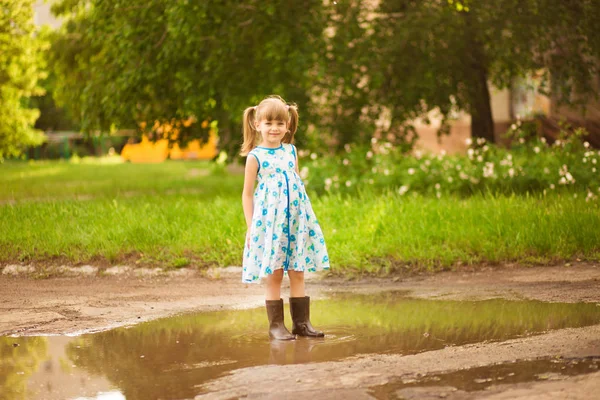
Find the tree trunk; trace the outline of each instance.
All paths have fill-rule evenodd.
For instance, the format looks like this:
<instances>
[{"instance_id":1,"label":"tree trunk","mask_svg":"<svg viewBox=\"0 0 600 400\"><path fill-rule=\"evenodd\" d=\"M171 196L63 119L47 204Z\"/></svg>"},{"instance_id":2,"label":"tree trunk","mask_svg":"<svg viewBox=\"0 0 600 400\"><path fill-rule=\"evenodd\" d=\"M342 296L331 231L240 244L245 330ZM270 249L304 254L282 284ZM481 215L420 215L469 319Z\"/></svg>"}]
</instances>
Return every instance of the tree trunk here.
<instances>
[{"instance_id":1,"label":"tree trunk","mask_svg":"<svg viewBox=\"0 0 600 400\"><path fill-rule=\"evenodd\" d=\"M487 84L488 76L488 70L485 52L482 44L477 36L478 30L473 26L476 22L476 17L473 12L469 12L463 13L465 20L465 39L468 44L466 56L466 65L467 79L469 110L472 118L471 127L471 134L472 138L484 138L487 142L495 143L494 128L489 89Z\"/></svg>"},{"instance_id":2,"label":"tree trunk","mask_svg":"<svg viewBox=\"0 0 600 400\"><path fill-rule=\"evenodd\" d=\"M220 150L227 152L229 162L235 160L239 154L243 136L242 137L241 126L240 127L239 132L234 132L234 125L231 120L228 112L221 112L218 120L219 144Z\"/></svg>"},{"instance_id":3,"label":"tree trunk","mask_svg":"<svg viewBox=\"0 0 600 400\"><path fill-rule=\"evenodd\" d=\"M479 65L473 78L470 104L471 124L471 136L474 138L484 138L487 142L495 143L494 124L491 107L490 94L487 82L487 72Z\"/></svg>"},{"instance_id":4,"label":"tree trunk","mask_svg":"<svg viewBox=\"0 0 600 400\"><path fill-rule=\"evenodd\" d=\"M226 110L220 95L215 96L216 105L214 115L217 121L218 137L219 137L218 146L218 152L225 151L228 157L228 162L233 161L238 155L242 141L241 125L239 132L239 137L234 137L233 125L230 112Z\"/></svg>"}]
</instances>

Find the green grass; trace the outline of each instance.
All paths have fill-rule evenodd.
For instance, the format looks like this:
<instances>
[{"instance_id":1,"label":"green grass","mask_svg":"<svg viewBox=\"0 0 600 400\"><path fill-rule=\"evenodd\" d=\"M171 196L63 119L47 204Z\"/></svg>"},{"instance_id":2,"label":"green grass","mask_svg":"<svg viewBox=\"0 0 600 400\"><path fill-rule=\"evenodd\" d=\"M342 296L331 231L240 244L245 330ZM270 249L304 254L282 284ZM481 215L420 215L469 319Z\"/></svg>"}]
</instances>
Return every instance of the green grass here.
<instances>
[{"instance_id":1,"label":"green grass","mask_svg":"<svg viewBox=\"0 0 600 400\"><path fill-rule=\"evenodd\" d=\"M52 161L27 163L23 162L8 162L0 165L0 204L10 202L73 199L83 200L94 198L132 197L142 195L163 195L188 193L207 198L217 195L230 194L241 188L244 176L234 176L224 180L222 174L214 173L214 166L208 161L186 162L168 162L156 164L133 164L129 163L107 164L92 159L89 163L76 164Z\"/></svg>"},{"instance_id":2,"label":"green grass","mask_svg":"<svg viewBox=\"0 0 600 400\"><path fill-rule=\"evenodd\" d=\"M73 165L66 163L46 163L41 165L13 164L0 166L0 233L0 262L73 263L151 265L175 268L190 267L241 265L245 226L241 202L242 176L212 171L209 164L169 162L155 165ZM449 197L435 198L363 191L358 196L330 195L317 197L313 192L309 194L325 235L333 270L345 272L387 272L399 269L438 269L460 264L509 261L543 263L576 258L591 260L600 260L600 208L597 201L585 202L585 195L562 194L527 196L476 196L464 199Z\"/></svg>"}]
</instances>

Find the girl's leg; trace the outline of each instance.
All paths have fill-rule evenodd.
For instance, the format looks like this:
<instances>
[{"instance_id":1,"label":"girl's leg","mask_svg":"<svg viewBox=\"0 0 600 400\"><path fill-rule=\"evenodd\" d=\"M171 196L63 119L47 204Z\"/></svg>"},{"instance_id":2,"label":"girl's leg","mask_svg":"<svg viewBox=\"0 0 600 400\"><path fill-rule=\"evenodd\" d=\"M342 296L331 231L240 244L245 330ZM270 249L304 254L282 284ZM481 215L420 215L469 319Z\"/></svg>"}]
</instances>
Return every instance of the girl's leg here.
<instances>
[{"instance_id":1,"label":"girl's leg","mask_svg":"<svg viewBox=\"0 0 600 400\"><path fill-rule=\"evenodd\" d=\"M283 278L283 269L277 269L272 274L267 276L266 281L266 300L279 300L281 297L281 285Z\"/></svg>"},{"instance_id":2,"label":"girl's leg","mask_svg":"<svg viewBox=\"0 0 600 400\"><path fill-rule=\"evenodd\" d=\"M284 312L283 301L280 296L281 284L283 277L283 270L280 269L267 276L266 281L266 299L265 303L269 322L269 335L272 339L283 340L292 340L296 337L288 331L284 324Z\"/></svg>"},{"instance_id":3,"label":"girl's leg","mask_svg":"<svg viewBox=\"0 0 600 400\"><path fill-rule=\"evenodd\" d=\"M305 291L304 272L294 271L288 271L290 282L290 308L293 324L292 334L296 334L300 336L319 337L323 337L325 333L315 330L310 321L310 298L305 295Z\"/></svg>"},{"instance_id":4,"label":"girl's leg","mask_svg":"<svg viewBox=\"0 0 600 400\"><path fill-rule=\"evenodd\" d=\"M290 297L305 297L305 291L304 272L299 271L295 271L289 270L288 272L290 283Z\"/></svg>"}]
</instances>

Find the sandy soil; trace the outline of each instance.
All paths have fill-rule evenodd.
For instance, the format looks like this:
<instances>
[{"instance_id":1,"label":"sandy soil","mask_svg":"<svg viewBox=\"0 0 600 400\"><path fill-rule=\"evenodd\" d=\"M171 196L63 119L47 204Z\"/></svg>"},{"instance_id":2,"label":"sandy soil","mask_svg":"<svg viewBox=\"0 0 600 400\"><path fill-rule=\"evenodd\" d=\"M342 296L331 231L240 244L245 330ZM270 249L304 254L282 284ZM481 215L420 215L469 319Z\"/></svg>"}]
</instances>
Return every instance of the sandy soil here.
<instances>
[{"instance_id":1,"label":"sandy soil","mask_svg":"<svg viewBox=\"0 0 600 400\"><path fill-rule=\"evenodd\" d=\"M68 334L98 331L185 312L254 307L263 305L263 288L258 285L245 285L239 282L239 274L221 274L218 280L195 274L178 277L140 277L132 275L38 279L0 275L0 335ZM587 356L600 356L600 325L584 328L558 330L542 335L502 342L453 347L409 356L371 355L335 362L287 366L264 366L237 370L233 374L209 383L207 387L211 392L198 398L230 398L244 395L250 398L287 398L305 394L313 398L371 398L369 389L406 375L438 373L520 359L548 356L580 357ZM528 299L557 302L600 302L600 265L575 262L572 266L524 267L509 265L404 278L370 279L350 281L336 278L316 279L307 282L312 298L324 297L330 291L373 292L387 290L408 290L413 297L432 299L487 299L491 298ZM463 392L447 388L413 388L397 392L398 396L406 398L506 399L511 398L586 399L600 388L600 372L550 381L494 386L482 392ZM259 384L269 374L288 374L295 376L319 378L279 381L267 386Z\"/></svg>"}]
</instances>

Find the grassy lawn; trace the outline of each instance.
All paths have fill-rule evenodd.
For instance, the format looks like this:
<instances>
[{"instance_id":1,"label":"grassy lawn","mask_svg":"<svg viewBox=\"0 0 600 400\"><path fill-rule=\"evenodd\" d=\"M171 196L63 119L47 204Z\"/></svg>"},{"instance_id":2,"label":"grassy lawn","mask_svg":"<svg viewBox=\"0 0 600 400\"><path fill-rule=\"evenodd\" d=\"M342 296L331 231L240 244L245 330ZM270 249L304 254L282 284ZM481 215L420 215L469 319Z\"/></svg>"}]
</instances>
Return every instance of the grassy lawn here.
<instances>
[{"instance_id":1,"label":"grassy lawn","mask_svg":"<svg viewBox=\"0 0 600 400\"><path fill-rule=\"evenodd\" d=\"M243 180L242 175L224 180L222 175L215 173L209 162L169 162L157 164L104 163L98 162L75 164L53 161L29 163L19 162L0 164L0 203L29 201L101 198L113 198L121 196L155 195L159 196L177 193L192 193L204 198L220 195L232 194L241 187Z\"/></svg>"},{"instance_id":2,"label":"grassy lawn","mask_svg":"<svg viewBox=\"0 0 600 400\"><path fill-rule=\"evenodd\" d=\"M242 175L216 171L206 162L170 162L152 165L118 164L109 165L48 162L35 164L11 163L0 165L0 262L72 263L119 264L172 267L219 265L241 265L245 226L241 203ZM342 271L386 272L396 269L441 269L460 263L498 262L509 261L540 263L577 258L591 260L600 260L600 207L597 201L585 202L585 192L579 195L554 193L547 196L476 196L468 198L445 197L401 196L396 191L382 194L362 190L356 195L309 195L324 231L333 268Z\"/></svg>"}]
</instances>

